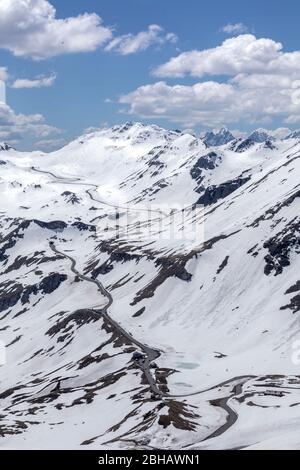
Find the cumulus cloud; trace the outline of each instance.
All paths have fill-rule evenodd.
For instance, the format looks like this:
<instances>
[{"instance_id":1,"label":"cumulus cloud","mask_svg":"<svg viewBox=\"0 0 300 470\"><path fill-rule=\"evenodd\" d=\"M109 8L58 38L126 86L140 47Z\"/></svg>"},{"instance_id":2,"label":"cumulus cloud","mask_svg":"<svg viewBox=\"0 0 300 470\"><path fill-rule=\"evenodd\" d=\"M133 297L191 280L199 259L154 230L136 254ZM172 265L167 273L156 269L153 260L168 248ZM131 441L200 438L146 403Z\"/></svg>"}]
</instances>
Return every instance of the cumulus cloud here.
<instances>
[{"instance_id":1,"label":"cumulus cloud","mask_svg":"<svg viewBox=\"0 0 300 470\"><path fill-rule=\"evenodd\" d=\"M0 139L19 139L27 136L42 139L40 138L45 138L53 134L59 134L61 131L55 127L48 125L45 121L44 117L40 114L35 114L25 115L16 113L11 107L0 101Z\"/></svg>"},{"instance_id":2,"label":"cumulus cloud","mask_svg":"<svg viewBox=\"0 0 300 470\"><path fill-rule=\"evenodd\" d=\"M131 34L123 35L115 38L104 48L108 51L115 51L121 55L125 55L134 54L138 52L143 51L154 45L162 45L168 42L173 43L177 42L177 36L173 33L166 33L162 27L155 24L149 26L147 31L142 31L135 35Z\"/></svg>"},{"instance_id":3,"label":"cumulus cloud","mask_svg":"<svg viewBox=\"0 0 300 470\"><path fill-rule=\"evenodd\" d=\"M234 89L232 85L213 82L198 83L192 86L178 85L170 86L163 82L157 82L157 83L140 87L133 92L123 96L119 100L119 102L129 106L128 112L133 115L137 115L146 118L165 118L188 127L192 127L196 124L202 123L208 126L223 123L228 112L232 105L234 94Z\"/></svg>"},{"instance_id":4,"label":"cumulus cloud","mask_svg":"<svg viewBox=\"0 0 300 470\"><path fill-rule=\"evenodd\" d=\"M54 85L56 78L56 74L53 74L47 77L40 77L32 80L28 79L19 79L15 80L11 86L12 88L19 89L28 89L35 88L50 87Z\"/></svg>"},{"instance_id":5,"label":"cumulus cloud","mask_svg":"<svg viewBox=\"0 0 300 470\"><path fill-rule=\"evenodd\" d=\"M264 132L272 136L277 139L282 139L286 137L291 133L291 129L286 127L282 127L275 130L271 131L267 129L262 129L263 131Z\"/></svg>"},{"instance_id":6,"label":"cumulus cloud","mask_svg":"<svg viewBox=\"0 0 300 470\"><path fill-rule=\"evenodd\" d=\"M164 82L160 82L140 87L131 93L120 97L119 102L128 106L124 109L130 114L147 118L164 118L184 126L191 127L198 125L214 127L225 124L242 123L269 123L274 119L279 117L289 124L299 122L300 110L300 100L296 100L300 94L300 83L292 83L287 87L280 81L267 88L263 80L256 88L241 86L239 82L220 83L212 81L200 82L193 85L178 85L170 86Z\"/></svg>"},{"instance_id":7,"label":"cumulus cloud","mask_svg":"<svg viewBox=\"0 0 300 470\"><path fill-rule=\"evenodd\" d=\"M261 73L268 74L272 73L277 75L282 74L286 75L293 74L299 75L300 71L300 51L290 52L289 53L283 52L283 45L270 39L265 38L257 39L254 35L246 34L225 40L219 47L199 51L197 50L182 53L159 67L154 72L155 75L161 77L182 77L189 75L196 77L202 77L206 75L224 75L233 76L238 74Z\"/></svg>"},{"instance_id":8,"label":"cumulus cloud","mask_svg":"<svg viewBox=\"0 0 300 470\"><path fill-rule=\"evenodd\" d=\"M86 13L78 16L62 19L56 18L56 9L46 0L1 0L0 5L0 47L10 51L16 56L24 56L31 57L35 59L43 59L63 54L70 53L93 51L111 39L112 35L111 28L107 27L102 24L102 19L95 13L90 14Z\"/></svg>"},{"instance_id":9,"label":"cumulus cloud","mask_svg":"<svg viewBox=\"0 0 300 470\"><path fill-rule=\"evenodd\" d=\"M230 23L222 27L221 30L223 32L230 35L242 34L248 32L248 27L244 24L240 22L241 23Z\"/></svg>"},{"instance_id":10,"label":"cumulus cloud","mask_svg":"<svg viewBox=\"0 0 300 470\"><path fill-rule=\"evenodd\" d=\"M271 123L275 118L280 119L287 124L295 124L300 122L300 51L285 53L281 44L269 39L258 39L254 36L248 34L226 40L219 46L213 49L187 52L179 55L157 69L156 75L179 77L190 75L197 77L210 76L223 76L221 81L214 80L199 81L193 85L169 85L163 81L140 87L131 93L120 97L119 102L124 105L128 113L146 118L164 118L188 127L198 125L215 127L220 125L245 122L246 124ZM224 75L229 77L224 81Z\"/></svg>"},{"instance_id":11,"label":"cumulus cloud","mask_svg":"<svg viewBox=\"0 0 300 470\"><path fill-rule=\"evenodd\" d=\"M115 51L123 56L148 49L152 45L161 45L168 42L176 42L177 38L175 34L165 32L160 25L150 25L146 31L142 31L135 35L128 34L113 38L113 29L109 26L104 25L101 17L95 13L85 13L74 17L58 18L55 7L47 0L0 0L0 48L8 50L16 56L23 57L30 57L37 60L45 59L65 54L94 51L100 47L104 48L109 51Z\"/></svg>"},{"instance_id":12,"label":"cumulus cloud","mask_svg":"<svg viewBox=\"0 0 300 470\"><path fill-rule=\"evenodd\" d=\"M287 118L286 117L285 123L288 124L294 125L296 124L300 124L300 111L299 114L295 114L290 116Z\"/></svg>"}]
</instances>

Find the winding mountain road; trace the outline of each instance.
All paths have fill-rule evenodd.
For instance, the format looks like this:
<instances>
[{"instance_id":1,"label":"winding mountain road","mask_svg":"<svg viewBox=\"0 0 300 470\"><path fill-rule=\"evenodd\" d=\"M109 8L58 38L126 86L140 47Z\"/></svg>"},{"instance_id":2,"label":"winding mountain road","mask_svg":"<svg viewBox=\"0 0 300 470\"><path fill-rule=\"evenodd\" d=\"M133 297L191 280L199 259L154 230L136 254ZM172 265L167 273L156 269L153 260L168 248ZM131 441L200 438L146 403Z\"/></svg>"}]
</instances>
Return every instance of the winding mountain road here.
<instances>
[{"instance_id":1,"label":"winding mountain road","mask_svg":"<svg viewBox=\"0 0 300 470\"><path fill-rule=\"evenodd\" d=\"M213 439L222 435L226 432L237 422L238 418L238 413L234 409L230 407L228 403L230 399L237 396L241 394L243 389L244 382L238 384L234 387L232 395L215 401L215 405L223 409L227 414L227 418L225 424L220 427L215 431L204 439L202 442Z\"/></svg>"},{"instance_id":2,"label":"winding mountain road","mask_svg":"<svg viewBox=\"0 0 300 470\"><path fill-rule=\"evenodd\" d=\"M105 318L108 322L117 332L139 348L144 356L144 359L137 362L138 367L142 370L151 391L154 396L162 400L167 399L173 399L186 398L206 393L231 384L237 381L240 382L234 386L232 393L228 396L214 401L214 405L219 407L227 413L226 423L221 426L210 435L205 438L203 442L222 435L235 424L238 418L237 412L229 406L228 402L234 397L242 393L243 384L255 376L241 376L230 379L207 389L189 394L179 395L175 395L161 391L158 386L150 368L152 362L160 356L160 352L142 343L136 339L129 333L116 321L109 315L108 311L113 303L113 298L111 294L99 280L91 278L80 273L76 267L76 259L57 249L54 242L50 242L50 247L53 252L67 259L71 262L71 271L82 280L88 282L95 284L100 292L107 300L106 305L100 309L90 309L94 312ZM38 169L31 167L33 171L49 175L56 180L57 183L70 184L74 184L84 186L89 186L95 189L99 187L95 184L81 182L80 178L71 178L59 177L51 172ZM92 194L90 189L85 191L92 200L101 204L118 209L122 208L101 200L95 199Z\"/></svg>"},{"instance_id":3,"label":"winding mountain road","mask_svg":"<svg viewBox=\"0 0 300 470\"><path fill-rule=\"evenodd\" d=\"M160 356L160 352L140 342L129 333L116 321L109 315L108 310L113 303L113 298L111 294L99 280L91 278L80 273L76 267L76 259L57 249L54 242L50 242L50 248L54 253L67 259L71 262L71 271L82 280L88 282L95 284L100 292L107 300L106 305L100 309L90 309L90 310L106 319L111 326L122 336L129 340L132 344L138 347L144 355L144 359L137 362L138 367L142 370L148 383L150 389L154 396L161 399L171 399L186 398L203 394L221 387L231 384L236 381L240 382L234 386L232 393L227 397L215 400L214 405L219 407L227 413L227 417L226 422L210 435L206 437L203 441L209 440L222 435L235 424L238 419L238 415L236 411L227 404L231 398L241 394L244 383L256 376L242 376L230 379L207 389L189 394L181 395L175 395L161 391L158 386L150 368L152 362Z\"/></svg>"},{"instance_id":4,"label":"winding mountain road","mask_svg":"<svg viewBox=\"0 0 300 470\"><path fill-rule=\"evenodd\" d=\"M154 213L159 216L163 216L167 217L171 215L169 213L165 213L161 210L157 209L145 208L137 206L132 208L127 205L126 206L122 205L117 205L108 202L101 199L96 199L92 193L92 189L88 189L85 191L91 200L98 203L112 208L117 211L121 210L128 211L139 212ZM35 167L31 167L31 170L39 173L48 175L55 179L57 183L74 185L81 186L87 186L96 191L100 186L93 183L88 183L82 182L80 178L75 177L73 178L65 177L61 177L56 175L52 172L39 169Z\"/></svg>"},{"instance_id":5,"label":"winding mountain road","mask_svg":"<svg viewBox=\"0 0 300 470\"><path fill-rule=\"evenodd\" d=\"M141 350L144 356L144 359L138 360L137 364L144 374L152 392L157 397L164 397L163 392L158 387L150 369L151 363L160 356L160 352L145 345L136 339L108 314L108 310L113 303L113 298L109 291L107 290L99 280L91 278L80 273L76 268L76 262L74 258L67 254L58 250L53 242L50 242L50 247L53 252L71 261L71 271L82 280L88 282L95 284L100 292L107 300L106 305L99 310L97 309L89 309L92 311L104 317L108 322L119 334L127 339Z\"/></svg>"}]
</instances>

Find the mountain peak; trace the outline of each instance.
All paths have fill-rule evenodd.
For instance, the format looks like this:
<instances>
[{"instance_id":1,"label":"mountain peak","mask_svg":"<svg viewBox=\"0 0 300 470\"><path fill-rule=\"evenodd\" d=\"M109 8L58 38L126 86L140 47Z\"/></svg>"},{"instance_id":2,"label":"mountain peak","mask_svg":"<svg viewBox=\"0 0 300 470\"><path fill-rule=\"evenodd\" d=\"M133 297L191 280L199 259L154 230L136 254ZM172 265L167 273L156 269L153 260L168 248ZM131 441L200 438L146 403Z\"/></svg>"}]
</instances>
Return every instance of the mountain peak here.
<instances>
[{"instance_id":1,"label":"mountain peak","mask_svg":"<svg viewBox=\"0 0 300 470\"><path fill-rule=\"evenodd\" d=\"M288 135L285 137L285 140L290 139L300 139L300 130L294 130L296 131L293 131Z\"/></svg>"},{"instance_id":2,"label":"mountain peak","mask_svg":"<svg viewBox=\"0 0 300 470\"><path fill-rule=\"evenodd\" d=\"M204 134L203 141L208 147L225 145L234 140L236 140L234 136L226 127L222 127L221 129L207 132Z\"/></svg>"},{"instance_id":3,"label":"mountain peak","mask_svg":"<svg viewBox=\"0 0 300 470\"><path fill-rule=\"evenodd\" d=\"M158 144L158 142L171 142L184 134L178 130L169 130L153 124L144 124L144 123L128 121L123 124L119 124L112 127L108 127L96 129L93 128L83 135L78 138L74 141L76 146L79 141L81 145L91 141L94 139L108 138L115 142L122 142L131 145L144 144L146 143L154 146Z\"/></svg>"},{"instance_id":4,"label":"mountain peak","mask_svg":"<svg viewBox=\"0 0 300 470\"><path fill-rule=\"evenodd\" d=\"M248 140L253 142L256 143L263 143L267 141L273 141L275 140L274 136L273 136L264 129L258 129L254 131L253 131L248 138Z\"/></svg>"},{"instance_id":5,"label":"mountain peak","mask_svg":"<svg viewBox=\"0 0 300 470\"><path fill-rule=\"evenodd\" d=\"M12 149L12 147L8 144L4 142L0 142L0 151L7 151Z\"/></svg>"}]
</instances>

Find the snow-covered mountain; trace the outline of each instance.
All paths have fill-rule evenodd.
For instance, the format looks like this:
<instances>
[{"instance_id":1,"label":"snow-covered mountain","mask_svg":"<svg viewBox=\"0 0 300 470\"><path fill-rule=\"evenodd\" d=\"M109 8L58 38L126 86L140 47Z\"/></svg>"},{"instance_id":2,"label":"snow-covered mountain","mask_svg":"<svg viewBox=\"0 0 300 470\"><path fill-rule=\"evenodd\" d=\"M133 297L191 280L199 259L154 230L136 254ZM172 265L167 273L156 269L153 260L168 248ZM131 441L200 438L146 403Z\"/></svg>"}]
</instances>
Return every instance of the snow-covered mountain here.
<instances>
[{"instance_id":1,"label":"snow-covered mountain","mask_svg":"<svg viewBox=\"0 0 300 470\"><path fill-rule=\"evenodd\" d=\"M39 152L24 153L2 147L0 170L0 235L0 340L6 344L6 363L0 367L1 448L156 448L215 449L300 447L299 429L300 421L299 336L300 286L299 273L300 231L299 202L300 142L295 138L273 141L267 139L239 148L242 142L230 139L207 148L207 143L193 135L135 123L127 124L86 134L57 152L47 154Z\"/></svg>"},{"instance_id":2,"label":"snow-covered mountain","mask_svg":"<svg viewBox=\"0 0 300 470\"><path fill-rule=\"evenodd\" d=\"M7 151L11 149L13 148L8 144L4 142L2 142L4 143L0 142L0 151Z\"/></svg>"},{"instance_id":3,"label":"snow-covered mountain","mask_svg":"<svg viewBox=\"0 0 300 470\"><path fill-rule=\"evenodd\" d=\"M268 141L272 141L276 140L272 134L270 133L269 133L263 129L259 129L254 131L253 131L248 138L250 140L254 143L262 143Z\"/></svg>"},{"instance_id":4,"label":"snow-covered mountain","mask_svg":"<svg viewBox=\"0 0 300 470\"><path fill-rule=\"evenodd\" d=\"M203 136L203 140L207 147L218 146L222 146L226 144L227 144L235 139L234 135L226 128L225 129L224 127L219 130L206 132Z\"/></svg>"},{"instance_id":5,"label":"snow-covered mountain","mask_svg":"<svg viewBox=\"0 0 300 470\"><path fill-rule=\"evenodd\" d=\"M254 130L250 135L243 139L243 138L236 139L235 141L231 142L230 148L235 150L237 152L241 153L249 149L257 144L264 144L265 149L275 150L275 141L279 140L275 136L276 132L269 132L263 129Z\"/></svg>"},{"instance_id":6,"label":"snow-covered mountain","mask_svg":"<svg viewBox=\"0 0 300 470\"><path fill-rule=\"evenodd\" d=\"M287 139L300 139L300 130L295 130L297 131L294 131L288 134L286 138Z\"/></svg>"}]
</instances>

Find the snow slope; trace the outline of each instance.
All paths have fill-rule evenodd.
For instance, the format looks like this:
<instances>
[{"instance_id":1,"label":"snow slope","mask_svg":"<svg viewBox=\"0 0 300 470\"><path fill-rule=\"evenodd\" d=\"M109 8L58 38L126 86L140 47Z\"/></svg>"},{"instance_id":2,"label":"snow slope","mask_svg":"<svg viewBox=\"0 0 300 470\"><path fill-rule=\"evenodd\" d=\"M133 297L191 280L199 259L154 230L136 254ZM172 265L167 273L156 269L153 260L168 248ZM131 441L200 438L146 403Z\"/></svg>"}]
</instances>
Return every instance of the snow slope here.
<instances>
[{"instance_id":1,"label":"snow slope","mask_svg":"<svg viewBox=\"0 0 300 470\"><path fill-rule=\"evenodd\" d=\"M226 140L213 147L192 135L137 123L128 123L83 136L55 153L20 153L1 144L0 161L0 264L0 340L6 344L7 363L0 367L1 448L197 448L220 449L285 447L300 448L300 441L289 436L300 427L299 330L300 289L299 270L300 237L299 198L300 142L296 134L285 140L263 139ZM150 359L142 364L131 360L134 352L157 356L157 368L149 369ZM104 287L100 291L92 280L98 280ZM116 217L121 231L115 236ZM113 300L106 313L108 295ZM74 260L75 272L69 257Z\"/></svg>"}]
</instances>

